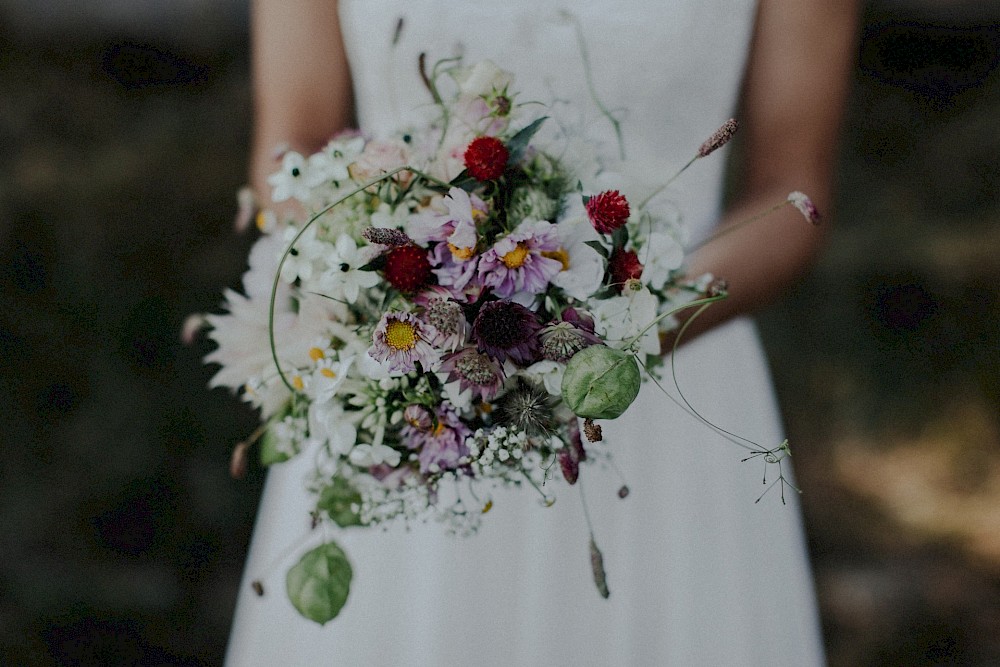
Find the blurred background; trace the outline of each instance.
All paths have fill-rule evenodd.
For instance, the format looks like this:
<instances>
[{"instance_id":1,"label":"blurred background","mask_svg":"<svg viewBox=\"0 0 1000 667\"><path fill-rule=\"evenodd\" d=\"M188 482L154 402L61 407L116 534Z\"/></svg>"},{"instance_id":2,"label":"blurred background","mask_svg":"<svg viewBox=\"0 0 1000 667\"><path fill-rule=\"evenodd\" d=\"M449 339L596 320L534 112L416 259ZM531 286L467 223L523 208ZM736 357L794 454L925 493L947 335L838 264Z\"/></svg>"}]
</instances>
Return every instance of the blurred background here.
<instances>
[{"instance_id":1,"label":"blurred background","mask_svg":"<svg viewBox=\"0 0 1000 667\"><path fill-rule=\"evenodd\" d=\"M225 392L204 389L213 371L200 363L209 345L182 346L178 332L187 313L216 309L223 286L237 287L252 236L232 233L236 191L244 182L249 125L246 0L0 1L0 493L0 665L219 665L263 476L257 467L241 482L228 478L229 450L255 426L255 416ZM808 280L760 317L794 449L831 665L1000 665L1000 187L1000 3L996 0L870 0L867 6L842 154L838 214L829 250Z\"/></svg>"}]
</instances>

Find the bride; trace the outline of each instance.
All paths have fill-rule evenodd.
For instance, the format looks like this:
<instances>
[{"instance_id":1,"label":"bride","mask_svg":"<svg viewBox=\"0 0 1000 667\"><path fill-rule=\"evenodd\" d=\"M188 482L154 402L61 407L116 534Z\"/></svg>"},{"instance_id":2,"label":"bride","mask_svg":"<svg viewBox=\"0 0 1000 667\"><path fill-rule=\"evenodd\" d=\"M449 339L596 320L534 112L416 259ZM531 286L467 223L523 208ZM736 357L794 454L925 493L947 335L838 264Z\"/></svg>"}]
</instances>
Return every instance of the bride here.
<instances>
[{"instance_id":1,"label":"bride","mask_svg":"<svg viewBox=\"0 0 1000 667\"><path fill-rule=\"evenodd\" d=\"M310 462L293 460L270 469L248 558L227 655L228 665L815 665L824 663L815 600L795 493L761 495L760 467L740 461L741 453L647 385L627 414L604 427L621 471L588 469L586 499L608 573L611 598L604 600L591 588L586 525L576 489L564 489L555 507L542 508L531 494L499 494L478 535L464 539L450 537L436 524L337 533L355 568L354 591L339 617L322 627L300 617L283 594L284 574L305 548L312 504L302 485ZM417 70L418 55L426 51L429 62L460 54L470 63L487 57L515 74L522 99L560 103L610 145L613 130L591 114L597 99L622 120L625 155L651 179L668 177L735 110L743 126L740 177L730 208L720 213L723 158L700 161L664 194L682 213L695 241L781 201L793 190L806 191L823 211L829 206L836 140L851 62L857 9L855 0L461 0L256 0L253 4L254 79L256 120L252 178L258 192L267 193L266 176L276 170L275 145L313 152L346 127L379 136L401 125L427 100ZM752 324L742 316L782 292L811 262L820 244L819 233L790 208L710 243L691 256L690 274L711 273L727 280L731 297L706 312L676 355L677 376L689 399L712 421L762 442L780 444L781 430L768 373ZM619 472L633 492L618 500ZM260 581L265 595L256 595L250 583Z\"/></svg>"}]
</instances>

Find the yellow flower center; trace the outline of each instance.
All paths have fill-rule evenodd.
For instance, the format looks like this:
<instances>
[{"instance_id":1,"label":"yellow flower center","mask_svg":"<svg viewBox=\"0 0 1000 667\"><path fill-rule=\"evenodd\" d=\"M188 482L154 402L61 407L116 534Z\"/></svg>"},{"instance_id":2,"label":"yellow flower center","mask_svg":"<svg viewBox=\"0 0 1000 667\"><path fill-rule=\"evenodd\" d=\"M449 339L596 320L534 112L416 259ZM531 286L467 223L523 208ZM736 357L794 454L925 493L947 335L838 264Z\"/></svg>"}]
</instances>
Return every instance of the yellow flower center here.
<instances>
[{"instance_id":1,"label":"yellow flower center","mask_svg":"<svg viewBox=\"0 0 1000 667\"><path fill-rule=\"evenodd\" d=\"M317 347L312 347L309 351L309 357L315 362L320 360L324 358L324 353L322 349Z\"/></svg>"},{"instance_id":2,"label":"yellow flower center","mask_svg":"<svg viewBox=\"0 0 1000 667\"><path fill-rule=\"evenodd\" d=\"M526 243L520 241L514 249L501 257L501 260L508 269L518 269L524 264L529 254L529 251Z\"/></svg>"},{"instance_id":3,"label":"yellow flower center","mask_svg":"<svg viewBox=\"0 0 1000 667\"><path fill-rule=\"evenodd\" d=\"M259 231L264 231L268 224L268 217L265 211L261 209L255 217L255 224Z\"/></svg>"},{"instance_id":4,"label":"yellow flower center","mask_svg":"<svg viewBox=\"0 0 1000 667\"><path fill-rule=\"evenodd\" d=\"M466 261L472 258L475 253L474 247L459 247L449 243L448 248L455 259L462 261Z\"/></svg>"},{"instance_id":5,"label":"yellow flower center","mask_svg":"<svg viewBox=\"0 0 1000 667\"><path fill-rule=\"evenodd\" d=\"M417 338L415 327L411 324L399 320L395 320L387 324L385 335L386 344L395 351L407 351L412 349L416 346Z\"/></svg>"},{"instance_id":6,"label":"yellow flower center","mask_svg":"<svg viewBox=\"0 0 1000 667\"><path fill-rule=\"evenodd\" d=\"M335 379L337 377L336 373L329 368L322 368L320 371L321 375L331 379Z\"/></svg>"},{"instance_id":7,"label":"yellow flower center","mask_svg":"<svg viewBox=\"0 0 1000 667\"><path fill-rule=\"evenodd\" d=\"M304 389L304 384L303 380L301 376L295 375L292 379L292 385L296 390L301 391Z\"/></svg>"},{"instance_id":8,"label":"yellow flower center","mask_svg":"<svg viewBox=\"0 0 1000 667\"><path fill-rule=\"evenodd\" d=\"M545 251L541 253L544 257L557 260L562 264L562 271L566 271L570 268L569 255L567 251L563 248L552 251Z\"/></svg>"},{"instance_id":9,"label":"yellow flower center","mask_svg":"<svg viewBox=\"0 0 1000 667\"><path fill-rule=\"evenodd\" d=\"M432 433L432 437L438 437L442 434L446 427L443 422L439 421L434 429Z\"/></svg>"}]
</instances>

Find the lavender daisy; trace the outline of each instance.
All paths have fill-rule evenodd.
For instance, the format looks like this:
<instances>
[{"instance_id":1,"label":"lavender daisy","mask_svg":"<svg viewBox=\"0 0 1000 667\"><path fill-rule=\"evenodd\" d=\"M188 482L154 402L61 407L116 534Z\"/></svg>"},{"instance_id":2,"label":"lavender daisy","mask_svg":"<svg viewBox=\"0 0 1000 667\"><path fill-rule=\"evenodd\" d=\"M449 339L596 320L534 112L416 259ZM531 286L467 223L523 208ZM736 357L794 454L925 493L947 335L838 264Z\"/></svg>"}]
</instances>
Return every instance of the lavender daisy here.
<instances>
[{"instance_id":1,"label":"lavender daisy","mask_svg":"<svg viewBox=\"0 0 1000 667\"><path fill-rule=\"evenodd\" d=\"M493 288L495 294L504 298L537 294L545 290L551 280L563 270L563 264L560 260L549 257L544 254L560 251L560 242L556 227L545 221L525 220L509 235L499 240L479 258L478 273L484 286Z\"/></svg>"},{"instance_id":2,"label":"lavender daisy","mask_svg":"<svg viewBox=\"0 0 1000 667\"><path fill-rule=\"evenodd\" d=\"M373 334L373 344L368 351L368 355L379 362L388 363L389 372L406 373L415 370L417 361L424 367L430 367L436 357L436 353L427 341L430 331L414 314L403 312L387 312L382 317Z\"/></svg>"}]
</instances>

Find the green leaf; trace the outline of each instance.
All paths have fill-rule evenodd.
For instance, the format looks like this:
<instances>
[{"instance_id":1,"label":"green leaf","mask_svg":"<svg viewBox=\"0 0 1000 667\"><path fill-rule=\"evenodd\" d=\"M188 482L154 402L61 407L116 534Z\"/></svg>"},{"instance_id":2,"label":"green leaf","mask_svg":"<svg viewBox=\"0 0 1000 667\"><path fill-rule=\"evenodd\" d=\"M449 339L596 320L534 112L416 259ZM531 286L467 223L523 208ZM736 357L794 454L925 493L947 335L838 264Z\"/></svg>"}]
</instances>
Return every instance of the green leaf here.
<instances>
[{"instance_id":1,"label":"green leaf","mask_svg":"<svg viewBox=\"0 0 1000 667\"><path fill-rule=\"evenodd\" d=\"M337 525L344 527L362 525L360 514L351 508L352 504L359 506L362 500L361 495L348 480L341 477L334 477L331 485L324 487L321 492L317 507L321 511L326 512Z\"/></svg>"},{"instance_id":2,"label":"green leaf","mask_svg":"<svg viewBox=\"0 0 1000 667\"><path fill-rule=\"evenodd\" d=\"M597 251L600 255L606 259L610 259L610 253L606 247L602 243L598 241L585 241L584 243Z\"/></svg>"},{"instance_id":3,"label":"green leaf","mask_svg":"<svg viewBox=\"0 0 1000 667\"><path fill-rule=\"evenodd\" d=\"M349 592L352 575L352 568L343 550L335 542L327 542L306 553L295 566L290 569L286 578L286 588L289 599L301 615L322 625L336 617L346 602Z\"/></svg>"},{"instance_id":4,"label":"green leaf","mask_svg":"<svg viewBox=\"0 0 1000 667\"><path fill-rule=\"evenodd\" d=\"M519 131L507 142L507 146L509 153L508 165L514 165L519 162L528 146L530 140L540 127L547 117L541 117Z\"/></svg>"},{"instance_id":5,"label":"green leaf","mask_svg":"<svg viewBox=\"0 0 1000 667\"><path fill-rule=\"evenodd\" d=\"M282 409L268 420L268 428L264 433L260 440L260 461L263 466L269 466L273 464L283 462L291 458L289 454L278 449L277 444L277 439L274 435L272 430L274 426L282 421L291 411L290 402Z\"/></svg>"},{"instance_id":6,"label":"green leaf","mask_svg":"<svg viewBox=\"0 0 1000 667\"><path fill-rule=\"evenodd\" d=\"M612 240L615 248L624 248L627 243L628 243L629 235L627 228L622 226L612 232Z\"/></svg>"}]
</instances>

